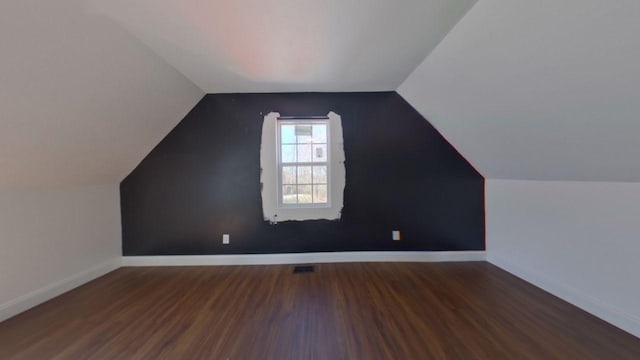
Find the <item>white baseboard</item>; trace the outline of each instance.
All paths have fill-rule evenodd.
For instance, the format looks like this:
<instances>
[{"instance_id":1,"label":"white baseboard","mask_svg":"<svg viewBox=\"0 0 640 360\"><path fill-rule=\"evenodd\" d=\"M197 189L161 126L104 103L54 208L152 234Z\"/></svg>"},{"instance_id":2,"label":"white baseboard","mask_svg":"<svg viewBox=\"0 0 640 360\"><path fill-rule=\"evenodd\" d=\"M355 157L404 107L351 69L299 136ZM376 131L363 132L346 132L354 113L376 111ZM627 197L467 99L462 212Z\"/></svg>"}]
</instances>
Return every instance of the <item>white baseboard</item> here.
<instances>
[{"instance_id":1,"label":"white baseboard","mask_svg":"<svg viewBox=\"0 0 640 360\"><path fill-rule=\"evenodd\" d=\"M104 263L21 296L0 305L0 322L25 311L123 266L185 266L208 265L256 265L279 264L320 263L358 262L439 262L462 261L485 261L485 251L451 251L399 252L393 251L377 252L338 252L304 253L260 254L171 256L127 256L110 260Z\"/></svg>"},{"instance_id":2,"label":"white baseboard","mask_svg":"<svg viewBox=\"0 0 640 360\"><path fill-rule=\"evenodd\" d=\"M0 322L5 320L53 298L82 285L103 275L117 269L121 266L121 258L115 258L104 263L61 280L16 298L0 305Z\"/></svg>"},{"instance_id":3,"label":"white baseboard","mask_svg":"<svg viewBox=\"0 0 640 360\"><path fill-rule=\"evenodd\" d=\"M585 294L579 291L567 284L563 284L540 275L534 271L515 264L509 260L493 255L489 252L487 255L487 261L496 266L560 298L605 321L637 337L640 337L640 319L622 310L591 296Z\"/></svg>"},{"instance_id":4,"label":"white baseboard","mask_svg":"<svg viewBox=\"0 0 640 360\"><path fill-rule=\"evenodd\" d=\"M626 312L580 292L571 287L541 276L535 272L515 264L506 259L487 254L483 251L428 251L420 252L372 251L370 252L336 252L219 255L169 256L126 256L114 259L24 295L0 305L0 322L40 304L123 266L186 266L221 265L252 265L355 262L424 262L487 261L520 278L640 338L640 319Z\"/></svg>"},{"instance_id":5,"label":"white baseboard","mask_svg":"<svg viewBox=\"0 0 640 360\"><path fill-rule=\"evenodd\" d=\"M413 252L383 251L364 251L362 252L331 252L260 254L216 255L171 256L123 256L122 266L192 266L215 265L256 265L279 264L322 263L361 262L440 262L463 261L485 261L485 251L417 251Z\"/></svg>"}]
</instances>

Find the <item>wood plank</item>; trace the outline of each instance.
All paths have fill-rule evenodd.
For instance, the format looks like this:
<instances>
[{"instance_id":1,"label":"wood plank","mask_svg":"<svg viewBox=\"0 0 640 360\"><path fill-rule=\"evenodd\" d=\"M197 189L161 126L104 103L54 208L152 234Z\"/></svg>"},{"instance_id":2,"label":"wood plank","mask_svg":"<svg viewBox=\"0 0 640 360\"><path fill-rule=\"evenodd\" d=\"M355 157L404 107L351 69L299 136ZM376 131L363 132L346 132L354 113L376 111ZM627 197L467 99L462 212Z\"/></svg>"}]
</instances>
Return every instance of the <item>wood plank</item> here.
<instances>
[{"instance_id":1,"label":"wood plank","mask_svg":"<svg viewBox=\"0 0 640 360\"><path fill-rule=\"evenodd\" d=\"M360 263L318 264L314 273L292 274L293 265L122 268L0 324L0 359L390 359L640 359L640 340L549 294L487 263Z\"/></svg>"}]
</instances>

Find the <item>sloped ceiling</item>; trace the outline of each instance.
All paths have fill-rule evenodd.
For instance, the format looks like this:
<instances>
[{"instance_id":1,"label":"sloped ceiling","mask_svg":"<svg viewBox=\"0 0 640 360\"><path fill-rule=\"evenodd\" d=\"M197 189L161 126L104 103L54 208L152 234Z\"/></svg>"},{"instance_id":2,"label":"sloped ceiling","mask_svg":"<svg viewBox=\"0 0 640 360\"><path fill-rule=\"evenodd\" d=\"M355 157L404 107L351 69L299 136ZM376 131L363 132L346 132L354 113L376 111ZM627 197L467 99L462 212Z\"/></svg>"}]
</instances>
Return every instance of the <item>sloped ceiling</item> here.
<instances>
[{"instance_id":1,"label":"sloped ceiling","mask_svg":"<svg viewBox=\"0 0 640 360\"><path fill-rule=\"evenodd\" d=\"M93 12L85 0L3 0L0 4L0 187L118 183L184 116L203 95L201 90L119 26L104 16Z\"/></svg>"},{"instance_id":2,"label":"sloped ceiling","mask_svg":"<svg viewBox=\"0 0 640 360\"><path fill-rule=\"evenodd\" d=\"M535 0L483 0L478 2L432 53L399 88L399 93L414 106L488 178L558 180L607 181L640 181L640 2L636 0Z\"/></svg>"},{"instance_id":3,"label":"sloped ceiling","mask_svg":"<svg viewBox=\"0 0 640 360\"><path fill-rule=\"evenodd\" d=\"M92 0L95 8L112 17L205 91L211 93L301 91L368 91L395 90L409 74L441 40L476 0L247 0L222 1L200 0Z\"/></svg>"}]
</instances>

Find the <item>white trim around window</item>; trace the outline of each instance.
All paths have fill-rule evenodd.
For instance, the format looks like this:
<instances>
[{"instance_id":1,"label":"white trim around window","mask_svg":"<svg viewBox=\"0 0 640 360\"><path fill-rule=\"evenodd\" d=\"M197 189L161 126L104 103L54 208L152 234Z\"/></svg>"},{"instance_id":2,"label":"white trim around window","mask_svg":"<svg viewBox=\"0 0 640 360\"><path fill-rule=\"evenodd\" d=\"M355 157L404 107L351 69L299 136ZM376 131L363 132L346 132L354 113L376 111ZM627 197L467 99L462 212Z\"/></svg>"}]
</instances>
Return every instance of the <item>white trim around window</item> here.
<instances>
[{"instance_id":1,"label":"white trim around window","mask_svg":"<svg viewBox=\"0 0 640 360\"><path fill-rule=\"evenodd\" d=\"M261 161L261 176L263 213L265 220L275 223L279 221L296 221L322 219L335 220L340 219L343 203L343 195L345 184L344 156L341 117L337 114L331 112L325 116L298 118L294 117L282 118L279 113L273 112L264 117L260 157ZM326 150L327 160L327 202L319 204L284 204L281 197L283 186L282 174L280 156L281 144L278 123L284 124L297 122L298 119L310 124L326 122L327 146ZM299 163L297 157L294 164L290 158L287 165L300 166L309 166L320 165L311 158ZM311 186L313 192L313 179L310 184L302 184ZM299 193L296 188L296 200ZM320 140L318 145L324 144ZM298 185L298 182L289 185Z\"/></svg>"}]
</instances>

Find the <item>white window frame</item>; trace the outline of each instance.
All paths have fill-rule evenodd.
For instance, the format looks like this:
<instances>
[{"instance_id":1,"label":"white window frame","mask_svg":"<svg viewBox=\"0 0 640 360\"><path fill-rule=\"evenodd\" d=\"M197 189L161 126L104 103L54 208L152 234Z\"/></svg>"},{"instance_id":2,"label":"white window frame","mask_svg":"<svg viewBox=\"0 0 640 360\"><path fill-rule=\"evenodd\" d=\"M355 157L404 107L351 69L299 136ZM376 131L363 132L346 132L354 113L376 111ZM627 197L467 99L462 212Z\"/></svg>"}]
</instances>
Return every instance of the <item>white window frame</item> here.
<instances>
[{"instance_id":1,"label":"white window frame","mask_svg":"<svg viewBox=\"0 0 640 360\"><path fill-rule=\"evenodd\" d=\"M276 191L277 197L277 203L278 209L294 209L317 208L331 208L331 170L331 158L332 154L331 147L331 125L328 117L322 116L317 117L278 117L276 123L276 157L277 187ZM322 162L304 162L282 163L281 152L281 125L290 125L317 125L321 124L326 126L326 161ZM327 203L297 203L295 204L283 203L283 196L282 191L283 187L282 172L284 166L326 166L327 170L326 174L327 178ZM296 178L298 176L296 170Z\"/></svg>"},{"instance_id":2,"label":"white window frame","mask_svg":"<svg viewBox=\"0 0 640 360\"><path fill-rule=\"evenodd\" d=\"M276 136L278 118L281 118L281 114L277 112L261 113L263 120L260 154L260 176L262 207L264 220L274 224L284 221L329 220L340 220L344 202L344 191L346 183L345 159L342 121L340 115L330 111L326 116L330 124L329 128L331 141L330 148L330 185L330 207L278 208L278 170L277 163L278 156L276 152L278 147Z\"/></svg>"}]
</instances>

